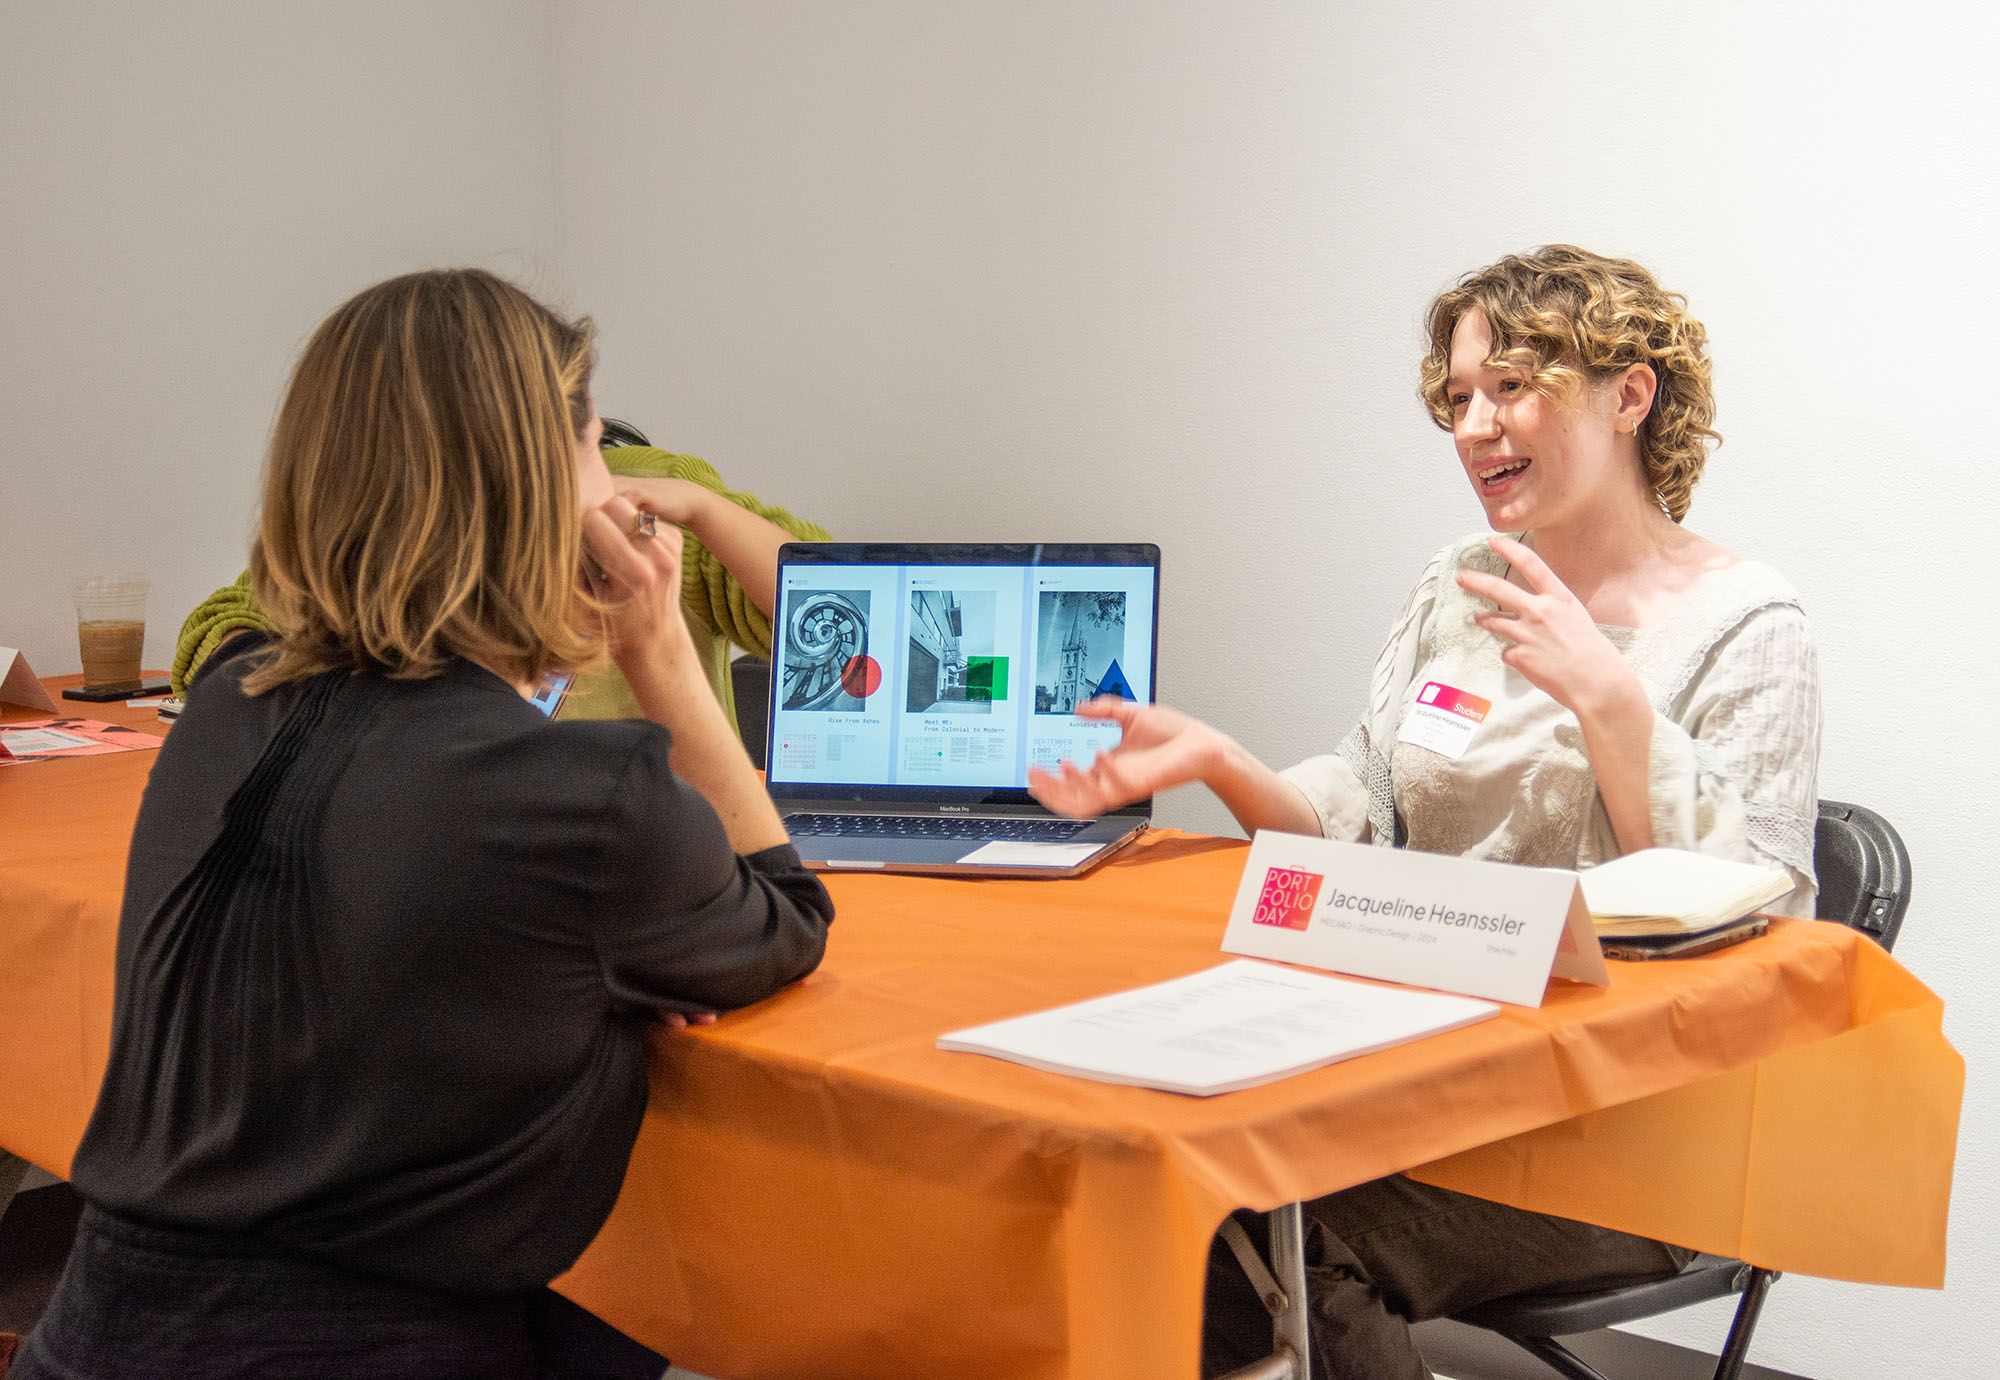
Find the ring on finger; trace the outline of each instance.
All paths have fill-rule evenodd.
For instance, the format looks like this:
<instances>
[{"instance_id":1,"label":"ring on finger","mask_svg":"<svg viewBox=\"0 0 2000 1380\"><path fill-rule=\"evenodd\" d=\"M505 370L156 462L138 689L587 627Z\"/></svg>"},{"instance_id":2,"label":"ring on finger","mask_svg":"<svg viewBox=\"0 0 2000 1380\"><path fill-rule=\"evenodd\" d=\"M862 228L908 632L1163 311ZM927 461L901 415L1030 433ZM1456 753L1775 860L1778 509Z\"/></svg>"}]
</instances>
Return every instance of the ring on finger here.
<instances>
[{"instance_id":1,"label":"ring on finger","mask_svg":"<svg viewBox=\"0 0 2000 1380\"><path fill-rule=\"evenodd\" d=\"M635 538L651 538L656 536L656 515L648 511L641 511L636 514L631 535Z\"/></svg>"}]
</instances>

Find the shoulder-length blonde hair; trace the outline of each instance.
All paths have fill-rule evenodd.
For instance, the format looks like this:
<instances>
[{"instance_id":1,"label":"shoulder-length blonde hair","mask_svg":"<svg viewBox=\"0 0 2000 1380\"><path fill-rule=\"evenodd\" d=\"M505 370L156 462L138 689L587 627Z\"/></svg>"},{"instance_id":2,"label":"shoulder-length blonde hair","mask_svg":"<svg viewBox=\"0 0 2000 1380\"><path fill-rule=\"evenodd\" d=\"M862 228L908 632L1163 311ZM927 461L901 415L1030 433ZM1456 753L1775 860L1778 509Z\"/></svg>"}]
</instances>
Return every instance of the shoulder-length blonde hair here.
<instances>
[{"instance_id":1,"label":"shoulder-length blonde hair","mask_svg":"<svg viewBox=\"0 0 2000 1380\"><path fill-rule=\"evenodd\" d=\"M250 565L256 599L282 632L280 641L244 683L252 695L322 671L370 669L408 680L436 676L455 655L529 683L555 668L593 664L599 655L587 631L575 445L588 427L593 330L587 319L565 320L508 282L479 269L416 272L370 287L343 305L313 334L296 366L276 422L263 484L261 517Z\"/></svg>"},{"instance_id":2,"label":"shoulder-length blonde hair","mask_svg":"<svg viewBox=\"0 0 2000 1380\"><path fill-rule=\"evenodd\" d=\"M1683 520L1712 445L1719 442L1705 327L1689 314L1684 296L1664 290L1648 271L1633 261L1606 257L1558 243L1475 270L1433 302L1426 317L1427 351L1422 363L1419 393L1437 426L1450 431L1453 419L1447 387L1451 336L1459 320L1475 307L1486 316L1494 342L1488 365L1522 370L1533 387L1564 402L1575 402L1584 387L1617 376L1634 364L1648 364L1658 383L1653 405L1638 433L1641 461L1660 506L1676 522Z\"/></svg>"}]
</instances>

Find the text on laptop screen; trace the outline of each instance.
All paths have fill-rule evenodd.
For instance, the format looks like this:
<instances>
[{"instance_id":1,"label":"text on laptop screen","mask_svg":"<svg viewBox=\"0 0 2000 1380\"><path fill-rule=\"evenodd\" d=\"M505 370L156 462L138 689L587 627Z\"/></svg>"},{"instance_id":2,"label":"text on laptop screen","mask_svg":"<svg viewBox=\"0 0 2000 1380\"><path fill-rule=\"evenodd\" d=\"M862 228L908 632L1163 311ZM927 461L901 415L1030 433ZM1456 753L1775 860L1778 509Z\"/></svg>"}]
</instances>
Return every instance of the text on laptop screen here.
<instances>
[{"instance_id":1,"label":"text on laptop screen","mask_svg":"<svg viewBox=\"0 0 2000 1380\"><path fill-rule=\"evenodd\" d=\"M926 787L1024 787L1030 764L1053 767L1065 757L1085 766L1122 735L1116 724L1079 719L1075 707L1103 693L1147 703L1152 699L1156 570L1153 566L1031 565L810 564L782 566L779 615L773 636L776 668L768 772L772 784L891 785Z\"/></svg>"}]
</instances>

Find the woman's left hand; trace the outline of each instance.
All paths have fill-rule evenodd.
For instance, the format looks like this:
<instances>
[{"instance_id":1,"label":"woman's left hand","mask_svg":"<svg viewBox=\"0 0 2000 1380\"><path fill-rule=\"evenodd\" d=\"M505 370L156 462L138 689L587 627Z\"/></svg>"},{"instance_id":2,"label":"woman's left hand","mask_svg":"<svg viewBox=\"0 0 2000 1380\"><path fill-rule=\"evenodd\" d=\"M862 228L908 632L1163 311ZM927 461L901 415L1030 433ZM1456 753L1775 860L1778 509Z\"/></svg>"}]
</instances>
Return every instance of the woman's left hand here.
<instances>
[{"instance_id":1,"label":"woman's left hand","mask_svg":"<svg viewBox=\"0 0 2000 1380\"><path fill-rule=\"evenodd\" d=\"M1489 540L1493 550L1520 572L1529 587L1523 588L1495 575L1461 569L1456 577L1460 587L1497 605L1497 611L1475 614L1474 622L1507 642L1500 659L1580 718L1589 719L1612 709L1645 704L1644 688L1616 648L1596 626L1587 609L1535 553L1517 540L1497 535Z\"/></svg>"}]
</instances>

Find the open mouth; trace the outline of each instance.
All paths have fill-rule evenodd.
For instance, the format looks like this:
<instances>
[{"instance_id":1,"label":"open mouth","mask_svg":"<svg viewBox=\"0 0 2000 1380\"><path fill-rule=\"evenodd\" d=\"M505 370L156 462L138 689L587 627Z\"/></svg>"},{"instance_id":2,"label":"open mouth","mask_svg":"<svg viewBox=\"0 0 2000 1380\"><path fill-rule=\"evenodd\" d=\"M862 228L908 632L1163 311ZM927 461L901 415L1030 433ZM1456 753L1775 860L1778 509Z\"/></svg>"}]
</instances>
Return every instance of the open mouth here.
<instances>
[{"instance_id":1,"label":"open mouth","mask_svg":"<svg viewBox=\"0 0 2000 1380\"><path fill-rule=\"evenodd\" d=\"M1481 486L1488 488L1498 487L1512 477L1521 473L1533 462L1530 458L1517 458L1480 469L1476 473Z\"/></svg>"}]
</instances>

